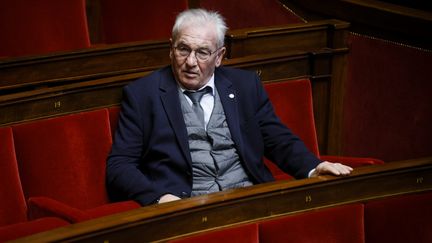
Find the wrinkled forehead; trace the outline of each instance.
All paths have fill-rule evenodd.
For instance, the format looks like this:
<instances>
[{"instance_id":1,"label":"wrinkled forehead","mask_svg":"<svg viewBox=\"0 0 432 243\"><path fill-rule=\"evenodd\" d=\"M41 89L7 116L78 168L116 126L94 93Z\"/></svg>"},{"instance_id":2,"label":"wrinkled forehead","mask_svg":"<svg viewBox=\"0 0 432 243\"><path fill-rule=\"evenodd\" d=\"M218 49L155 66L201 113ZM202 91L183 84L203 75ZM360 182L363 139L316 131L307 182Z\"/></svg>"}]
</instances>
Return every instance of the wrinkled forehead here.
<instances>
[{"instance_id":1,"label":"wrinkled forehead","mask_svg":"<svg viewBox=\"0 0 432 243\"><path fill-rule=\"evenodd\" d=\"M183 24L179 30L177 38L174 42L176 44L184 44L192 46L196 46L201 47L201 46L216 47L217 45L217 36L215 24L208 22L200 23L189 21Z\"/></svg>"}]
</instances>

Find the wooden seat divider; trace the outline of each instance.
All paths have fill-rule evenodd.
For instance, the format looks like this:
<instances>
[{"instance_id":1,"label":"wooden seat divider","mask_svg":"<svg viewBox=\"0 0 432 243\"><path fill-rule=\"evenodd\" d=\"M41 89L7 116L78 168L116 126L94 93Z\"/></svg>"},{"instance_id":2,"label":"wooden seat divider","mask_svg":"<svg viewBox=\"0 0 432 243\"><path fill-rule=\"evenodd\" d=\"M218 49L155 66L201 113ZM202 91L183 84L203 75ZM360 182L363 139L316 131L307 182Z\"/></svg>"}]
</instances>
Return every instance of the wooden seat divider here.
<instances>
[{"instance_id":1,"label":"wooden seat divider","mask_svg":"<svg viewBox=\"0 0 432 243\"><path fill-rule=\"evenodd\" d=\"M280 181L190 198L179 201L139 208L134 210L89 221L57 229L18 240L18 242L50 242L54 241L83 242L109 242L160 241L172 239L193 233L258 222L278 217L288 217L295 213L354 203L364 203L368 201L391 196L415 193L426 193L432 191L432 181L427 179L432 177L432 157L414 160L393 162L380 165L357 168L350 176L344 177L322 176L315 178L293 181Z\"/></svg>"},{"instance_id":2,"label":"wooden seat divider","mask_svg":"<svg viewBox=\"0 0 432 243\"><path fill-rule=\"evenodd\" d=\"M0 59L0 95L40 88L58 86L72 83L76 83L134 72L138 69L143 70L151 70L161 65L165 65L169 63L169 43L167 39L166 41L151 41L136 43L106 45L74 51L56 53L44 55L20 58Z\"/></svg>"}]
</instances>

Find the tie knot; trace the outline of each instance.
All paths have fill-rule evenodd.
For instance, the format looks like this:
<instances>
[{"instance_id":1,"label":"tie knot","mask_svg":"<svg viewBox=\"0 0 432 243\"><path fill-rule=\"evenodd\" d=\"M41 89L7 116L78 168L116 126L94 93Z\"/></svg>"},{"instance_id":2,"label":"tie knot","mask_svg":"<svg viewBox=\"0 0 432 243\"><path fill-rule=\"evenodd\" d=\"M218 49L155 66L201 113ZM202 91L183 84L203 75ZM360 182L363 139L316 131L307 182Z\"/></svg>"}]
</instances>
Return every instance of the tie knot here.
<instances>
[{"instance_id":1,"label":"tie knot","mask_svg":"<svg viewBox=\"0 0 432 243\"><path fill-rule=\"evenodd\" d=\"M203 96L203 95L207 93L211 93L212 89L211 87L207 86L206 87L200 90L196 91L190 91L188 90L184 91L184 95L185 93L191 100L193 104L198 104Z\"/></svg>"}]
</instances>

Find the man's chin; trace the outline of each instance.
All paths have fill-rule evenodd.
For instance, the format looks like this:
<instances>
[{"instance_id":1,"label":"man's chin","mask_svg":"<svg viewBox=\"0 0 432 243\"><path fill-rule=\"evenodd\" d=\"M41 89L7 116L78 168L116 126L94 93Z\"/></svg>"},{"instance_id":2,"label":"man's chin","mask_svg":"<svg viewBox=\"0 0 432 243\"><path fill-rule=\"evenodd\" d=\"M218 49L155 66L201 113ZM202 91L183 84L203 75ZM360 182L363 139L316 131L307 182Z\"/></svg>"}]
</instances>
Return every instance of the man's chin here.
<instances>
[{"instance_id":1,"label":"man's chin","mask_svg":"<svg viewBox=\"0 0 432 243\"><path fill-rule=\"evenodd\" d=\"M181 80L180 80L183 86L188 89L194 89L198 87L200 83L200 81L196 78L184 77L183 76Z\"/></svg>"}]
</instances>

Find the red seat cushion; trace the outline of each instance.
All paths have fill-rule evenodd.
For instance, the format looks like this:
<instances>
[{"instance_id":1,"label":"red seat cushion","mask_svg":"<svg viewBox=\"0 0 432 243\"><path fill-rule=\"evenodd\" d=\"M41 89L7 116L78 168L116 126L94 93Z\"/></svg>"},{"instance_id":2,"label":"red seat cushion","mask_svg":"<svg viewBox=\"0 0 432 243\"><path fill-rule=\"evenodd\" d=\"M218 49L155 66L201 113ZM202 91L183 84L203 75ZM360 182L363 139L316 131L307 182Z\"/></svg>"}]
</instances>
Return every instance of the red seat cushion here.
<instances>
[{"instance_id":1,"label":"red seat cushion","mask_svg":"<svg viewBox=\"0 0 432 243\"><path fill-rule=\"evenodd\" d=\"M8 127L0 128L0 200L0 226L27 221L27 208L24 197L19 176L12 134L12 129Z\"/></svg>"},{"instance_id":2,"label":"red seat cushion","mask_svg":"<svg viewBox=\"0 0 432 243\"><path fill-rule=\"evenodd\" d=\"M298 214L263 222L259 226L260 242L266 243L289 242L304 243L319 242L338 242L345 243L364 242L364 235L363 204L353 204L349 205L341 206Z\"/></svg>"},{"instance_id":3,"label":"red seat cushion","mask_svg":"<svg viewBox=\"0 0 432 243\"><path fill-rule=\"evenodd\" d=\"M208 232L187 237L171 241L171 242L180 243L204 242L209 243L236 243L240 242L255 243L259 243L258 230L258 224L247 224L249 225L244 225L226 228L225 229Z\"/></svg>"},{"instance_id":4,"label":"red seat cushion","mask_svg":"<svg viewBox=\"0 0 432 243\"><path fill-rule=\"evenodd\" d=\"M0 227L0 242L8 241L27 236L49 230L59 227L68 225L68 222L65 221L58 218L45 218L32 221L20 223L2 227Z\"/></svg>"},{"instance_id":5,"label":"red seat cushion","mask_svg":"<svg viewBox=\"0 0 432 243\"><path fill-rule=\"evenodd\" d=\"M407 195L383 199L369 202L365 204L365 233L367 242L432 242L432 192L427 193Z\"/></svg>"}]
</instances>

